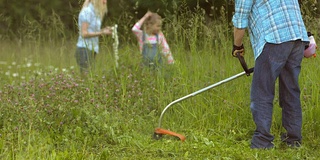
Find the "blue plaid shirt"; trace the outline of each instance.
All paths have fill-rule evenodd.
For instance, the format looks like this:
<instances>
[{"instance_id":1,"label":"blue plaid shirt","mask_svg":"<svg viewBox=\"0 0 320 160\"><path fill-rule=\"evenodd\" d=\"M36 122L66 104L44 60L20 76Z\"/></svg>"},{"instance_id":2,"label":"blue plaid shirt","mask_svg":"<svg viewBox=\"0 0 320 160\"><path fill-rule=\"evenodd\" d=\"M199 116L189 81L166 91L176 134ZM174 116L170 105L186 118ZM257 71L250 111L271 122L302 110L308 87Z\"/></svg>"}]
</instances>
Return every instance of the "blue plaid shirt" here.
<instances>
[{"instance_id":1,"label":"blue plaid shirt","mask_svg":"<svg viewBox=\"0 0 320 160\"><path fill-rule=\"evenodd\" d=\"M304 23L301 14L299 4L297 0L235 0L235 13L232 20L234 27L242 29L248 28L249 33L255 59L260 55L266 43L270 43L277 44L288 41L300 39L307 42L309 41Z\"/></svg>"}]
</instances>

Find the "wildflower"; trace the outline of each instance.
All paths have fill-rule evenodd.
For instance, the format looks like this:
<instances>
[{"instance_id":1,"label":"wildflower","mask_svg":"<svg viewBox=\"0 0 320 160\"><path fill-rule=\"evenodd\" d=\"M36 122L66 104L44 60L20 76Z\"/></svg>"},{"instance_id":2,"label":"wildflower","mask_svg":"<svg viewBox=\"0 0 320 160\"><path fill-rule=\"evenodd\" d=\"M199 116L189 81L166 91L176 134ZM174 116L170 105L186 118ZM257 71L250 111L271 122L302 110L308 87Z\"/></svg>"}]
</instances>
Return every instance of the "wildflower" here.
<instances>
[{"instance_id":1,"label":"wildflower","mask_svg":"<svg viewBox=\"0 0 320 160\"><path fill-rule=\"evenodd\" d=\"M36 71L35 72L37 75L41 75L42 74L41 71Z\"/></svg>"},{"instance_id":2,"label":"wildflower","mask_svg":"<svg viewBox=\"0 0 320 160\"><path fill-rule=\"evenodd\" d=\"M119 60L118 51L118 47L119 43L117 31L117 26L118 28L117 23L116 26L115 24L113 28L112 26L113 31L112 33L112 37L114 40L113 46L113 50L115 55L115 60L116 66L118 69L118 58Z\"/></svg>"}]
</instances>

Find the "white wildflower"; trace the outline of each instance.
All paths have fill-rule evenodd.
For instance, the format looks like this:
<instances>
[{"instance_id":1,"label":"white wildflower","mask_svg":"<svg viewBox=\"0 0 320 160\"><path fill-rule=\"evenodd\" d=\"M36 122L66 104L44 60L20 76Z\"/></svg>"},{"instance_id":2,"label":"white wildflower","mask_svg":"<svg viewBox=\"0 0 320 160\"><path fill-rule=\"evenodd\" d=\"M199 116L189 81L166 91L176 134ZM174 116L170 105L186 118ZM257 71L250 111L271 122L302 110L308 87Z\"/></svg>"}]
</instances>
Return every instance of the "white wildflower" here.
<instances>
[{"instance_id":1,"label":"white wildflower","mask_svg":"<svg viewBox=\"0 0 320 160\"><path fill-rule=\"evenodd\" d=\"M20 75L17 73L13 73L12 76L14 77L18 77Z\"/></svg>"},{"instance_id":2,"label":"white wildflower","mask_svg":"<svg viewBox=\"0 0 320 160\"><path fill-rule=\"evenodd\" d=\"M117 27L118 27L116 23L113 28L112 26L113 31L112 34L112 38L114 39L113 48L115 56L115 62L117 68L118 66L118 58L119 60L118 51L118 47L119 43L117 31Z\"/></svg>"}]
</instances>

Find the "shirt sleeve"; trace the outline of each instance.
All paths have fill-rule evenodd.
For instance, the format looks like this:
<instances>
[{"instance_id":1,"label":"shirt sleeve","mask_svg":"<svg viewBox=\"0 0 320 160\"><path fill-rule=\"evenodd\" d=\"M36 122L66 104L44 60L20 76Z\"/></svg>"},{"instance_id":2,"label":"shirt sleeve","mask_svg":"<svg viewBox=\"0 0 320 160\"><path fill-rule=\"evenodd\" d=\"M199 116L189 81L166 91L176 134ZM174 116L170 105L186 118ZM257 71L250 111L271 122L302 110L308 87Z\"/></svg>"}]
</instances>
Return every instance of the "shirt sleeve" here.
<instances>
[{"instance_id":1,"label":"shirt sleeve","mask_svg":"<svg viewBox=\"0 0 320 160\"><path fill-rule=\"evenodd\" d=\"M143 31L141 29L141 25L137 22L132 28L133 33L136 35L139 45L139 48L141 52L142 50L143 42L142 37Z\"/></svg>"},{"instance_id":2,"label":"shirt sleeve","mask_svg":"<svg viewBox=\"0 0 320 160\"><path fill-rule=\"evenodd\" d=\"M233 16L232 20L234 27L241 29L247 28L248 27L249 15L250 15L253 3L253 0L236 0L235 3L235 12Z\"/></svg>"},{"instance_id":3,"label":"shirt sleeve","mask_svg":"<svg viewBox=\"0 0 320 160\"><path fill-rule=\"evenodd\" d=\"M82 9L79 15L79 20L80 18L82 22L90 23L92 19L92 15L93 17L94 15L93 16L89 9L89 7L86 7Z\"/></svg>"},{"instance_id":4,"label":"shirt sleeve","mask_svg":"<svg viewBox=\"0 0 320 160\"><path fill-rule=\"evenodd\" d=\"M174 60L168 44L164 35L161 31L159 34L159 42L162 49L162 54L165 55L163 56L167 58L167 62L170 64L174 63Z\"/></svg>"}]
</instances>

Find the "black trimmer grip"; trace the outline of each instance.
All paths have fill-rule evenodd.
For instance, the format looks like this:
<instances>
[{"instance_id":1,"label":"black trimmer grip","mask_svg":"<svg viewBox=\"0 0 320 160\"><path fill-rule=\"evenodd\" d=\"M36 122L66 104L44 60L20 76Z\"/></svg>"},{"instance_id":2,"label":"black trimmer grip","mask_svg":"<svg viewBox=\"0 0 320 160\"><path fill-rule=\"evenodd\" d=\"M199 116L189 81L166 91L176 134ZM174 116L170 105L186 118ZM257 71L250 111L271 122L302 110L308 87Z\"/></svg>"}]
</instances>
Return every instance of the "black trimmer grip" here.
<instances>
[{"instance_id":1,"label":"black trimmer grip","mask_svg":"<svg viewBox=\"0 0 320 160\"><path fill-rule=\"evenodd\" d=\"M243 56L240 55L240 53L237 53L237 57L239 60L241 64L241 65L245 72L247 76L250 76L251 72L252 74L254 70L254 68L252 68L248 69L247 65Z\"/></svg>"}]
</instances>

